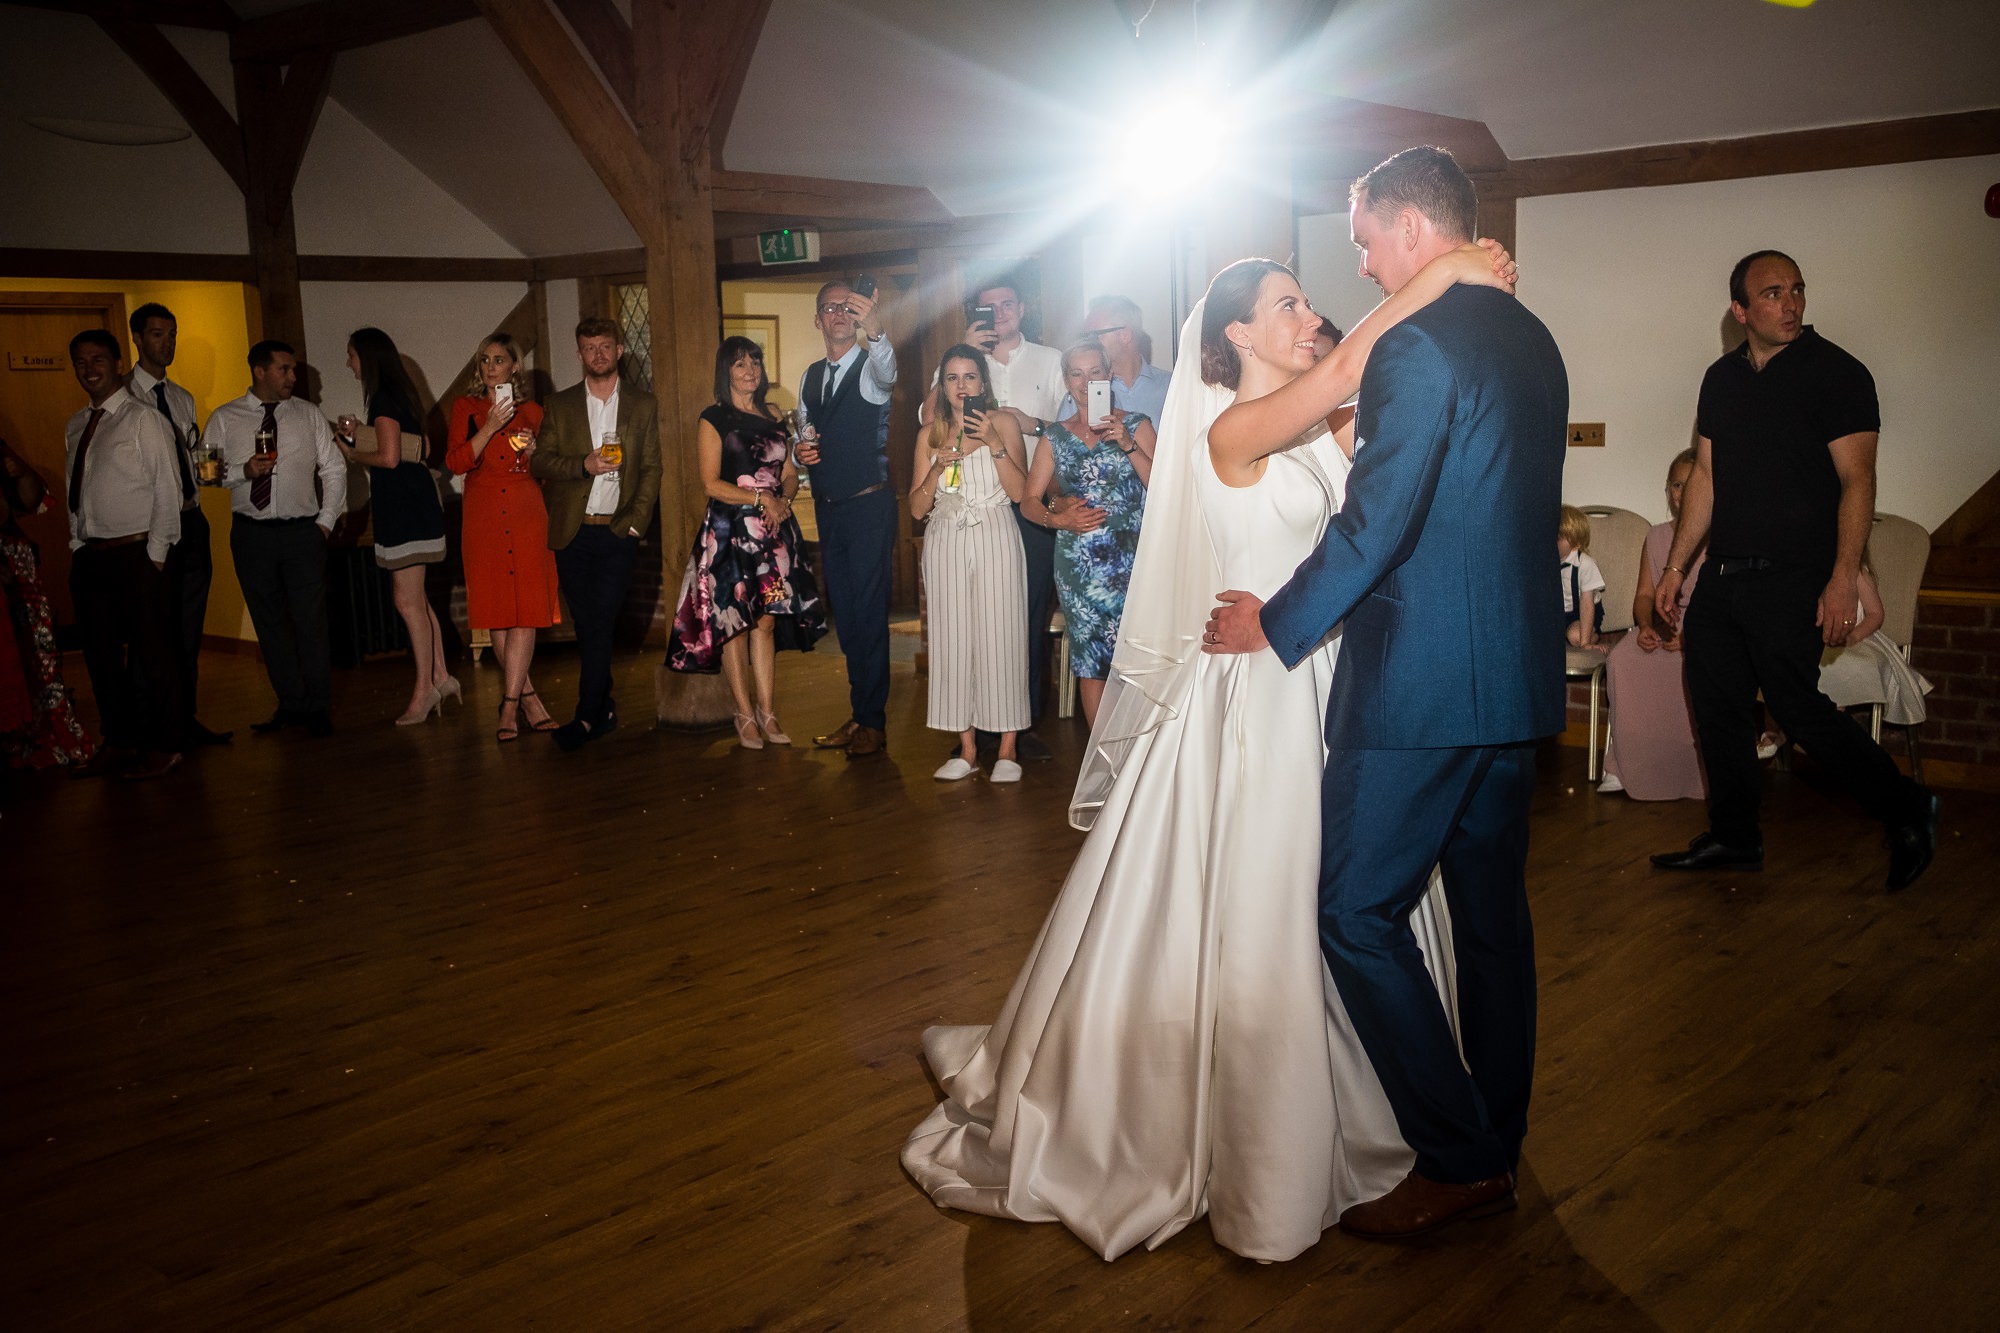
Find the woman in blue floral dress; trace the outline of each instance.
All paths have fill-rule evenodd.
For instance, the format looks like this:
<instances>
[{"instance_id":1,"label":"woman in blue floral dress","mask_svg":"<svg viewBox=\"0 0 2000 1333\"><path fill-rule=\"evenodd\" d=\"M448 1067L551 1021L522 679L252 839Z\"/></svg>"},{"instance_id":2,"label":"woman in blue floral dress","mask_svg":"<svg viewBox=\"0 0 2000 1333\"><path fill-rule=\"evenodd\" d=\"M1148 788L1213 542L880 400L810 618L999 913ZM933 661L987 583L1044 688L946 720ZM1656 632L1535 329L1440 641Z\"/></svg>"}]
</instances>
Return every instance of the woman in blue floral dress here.
<instances>
[{"instance_id":1,"label":"woman in blue floral dress","mask_svg":"<svg viewBox=\"0 0 2000 1333\"><path fill-rule=\"evenodd\" d=\"M716 403L701 413L697 433L699 469L710 502L695 538L670 637L666 664L673 670L692 673L723 672L733 696L738 743L750 750L791 743L774 714L775 652L780 648L808 651L825 630L824 612L813 577L802 559L803 536L791 508L799 483L783 426L765 400L769 385L761 349L747 338L730 337L718 349L715 381Z\"/></svg>"},{"instance_id":2,"label":"woman in blue floral dress","mask_svg":"<svg viewBox=\"0 0 2000 1333\"><path fill-rule=\"evenodd\" d=\"M1032 466L1022 512L1030 521L1057 529L1055 560L1057 588L1065 620L1071 672L1076 676L1086 720L1093 724L1110 666L1135 557L1156 436L1154 424L1145 416L1114 407L1106 419L1087 421L1090 381L1112 381L1106 349L1093 339L1073 344L1064 354L1064 378L1077 411L1065 421L1050 423ZM1053 488L1064 497L1050 507L1041 502Z\"/></svg>"}]
</instances>

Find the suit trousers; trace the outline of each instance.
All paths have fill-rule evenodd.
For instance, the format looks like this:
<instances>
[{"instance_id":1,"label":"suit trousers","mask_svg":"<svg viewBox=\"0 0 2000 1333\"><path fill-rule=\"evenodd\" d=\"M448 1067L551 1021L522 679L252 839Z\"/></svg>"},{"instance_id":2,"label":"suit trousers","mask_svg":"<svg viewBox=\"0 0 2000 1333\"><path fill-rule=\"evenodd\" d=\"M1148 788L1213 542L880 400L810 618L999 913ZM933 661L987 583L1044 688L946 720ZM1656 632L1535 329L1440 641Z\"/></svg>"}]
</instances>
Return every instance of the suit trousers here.
<instances>
[{"instance_id":1,"label":"suit trousers","mask_svg":"<svg viewBox=\"0 0 2000 1333\"><path fill-rule=\"evenodd\" d=\"M1025 520L1015 505L1015 514L1021 534L1028 582L1028 635L1030 716L1037 721L1043 715L1049 685L1049 629L1054 591L1056 532Z\"/></svg>"},{"instance_id":2,"label":"suit trousers","mask_svg":"<svg viewBox=\"0 0 2000 1333\"><path fill-rule=\"evenodd\" d=\"M69 582L85 661L99 709L102 731L107 744L132 750L179 751L185 743L186 708L180 674L175 612L168 577L153 564L143 540L115 546L84 545L73 552Z\"/></svg>"},{"instance_id":3,"label":"suit trousers","mask_svg":"<svg viewBox=\"0 0 2000 1333\"><path fill-rule=\"evenodd\" d=\"M1787 564L1718 574L1716 560L1710 560L1691 600L1685 626L1686 677L1707 780L1710 831L1717 840L1732 847L1761 846L1761 773L1754 749L1761 724L1758 691L1784 733L1853 794L1871 817L1889 823L1912 817L1922 809L1922 788L1900 772L1887 753L1820 691L1818 681L1824 639L1814 620L1825 577Z\"/></svg>"},{"instance_id":4,"label":"suit trousers","mask_svg":"<svg viewBox=\"0 0 2000 1333\"><path fill-rule=\"evenodd\" d=\"M1506 746L1407 750L1332 749L1322 789L1321 944L1341 998L1387 1095L1421 1175L1440 1182L1467 1183L1516 1169L1526 1129L1535 1049L1536 981L1525 872L1536 757L1530 744ZM1435 867L1441 868L1457 972L1459 1043L1408 924Z\"/></svg>"},{"instance_id":5,"label":"suit trousers","mask_svg":"<svg viewBox=\"0 0 2000 1333\"><path fill-rule=\"evenodd\" d=\"M898 499L888 487L840 501L817 500L815 506L828 602L846 662L850 688L850 716L857 725L885 731L890 674L889 612L897 527Z\"/></svg>"},{"instance_id":6,"label":"suit trousers","mask_svg":"<svg viewBox=\"0 0 2000 1333\"><path fill-rule=\"evenodd\" d=\"M199 665L205 622L205 615L213 573L210 525L199 505L183 511L181 537L170 550L166 567L177 607L182 683L191 717L196 710Z\"/></svg>"},{"instance_id":7,"label":"suit trousers","mask_svg":"<svg viewBox=\"0 0 2000 1333\"><path fill-rule=\"evenodd\" d=\"M330 707L330 649L325 584L327 563L326 540L313 517L257 521L239 514L233 518L230 541L233 564L249 611L279 709L294 714L327 711Z\"/></svg>"},{"instance_id":8,"label":"suit trousers","mask_svg":"<svg viewBox=\"0 0 2000 1333\"><path fill-rule=\"evenodd\" d=\"M634 570L639 539L616 534L610 526L585 523L568 545L555 551L560 587L572 615L580 657L578 697L574 718L598 729L612 710L611 667L617 618Z\"/></svg>"}]
</instances>

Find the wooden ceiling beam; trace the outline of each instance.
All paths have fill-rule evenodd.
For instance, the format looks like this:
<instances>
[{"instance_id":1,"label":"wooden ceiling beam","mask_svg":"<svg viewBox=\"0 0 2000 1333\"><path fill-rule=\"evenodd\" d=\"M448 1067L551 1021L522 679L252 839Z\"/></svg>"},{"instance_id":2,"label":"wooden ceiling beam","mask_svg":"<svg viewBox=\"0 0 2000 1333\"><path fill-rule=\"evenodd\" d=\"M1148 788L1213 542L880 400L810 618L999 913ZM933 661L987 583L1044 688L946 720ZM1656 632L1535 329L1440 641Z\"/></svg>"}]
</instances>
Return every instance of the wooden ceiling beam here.
<instances>
[{"instance_id":1,"label":"wooden ceiling beam","mask_svg":"<svg viewBox=\"0 0 2000 1333\"><path fill-rule=\"evenodd\" d=\"M773 215L798 219L838 219L910 224L949 224L956 218L928 188L718 169L711 173L716 213Z\"/></svg>"},{"instance_id":2,"label":"wooden ceiling beam","mask_svg":"<svg viewBox=\"0 0 2000 1333\"><path fill-rule=\"evenodd\" d=\"M481 12L476 0L321 0L243 23L231 35L231 59L288 62L304 51L315 49L342 50L359 48L476 18Z\"/></svg>"},{"instance_id":3,"label":"wooden ceiling beam","mask_svg":"<svg viewBox=\"0 0 2000 1333\"><path fill-rule=\"evenodd\" d=\"M330 89L336 52L326 47L302 51L286 70L281 91L283 118L275 129L271 166L273 175L266 189L273 198L282 198L288 208L303 160Z\"/></svg>"},{"instance_id":4,"label":"wooden ceiling beam","mask_svg":"<svg viewBox=\"0 0 2000 1333\"><path fill-rule=\"evenodd\" d=\"M139 22L229 32L241 27L242 21L222 0L12 0L23 7L54 10L100 21Z\"/></svg>"},{"instance_id":5,"label":"wooden ceiling beam","mask_svg":"<svg viewBox=\"0 0 2000 1333\"><path fill-rule=\"evenodd\" d=\"M1713 141L1696 141L1515 161L1495 188L1521 197L1684 184L2000 153L2000 108Z\"/></svg>"},{"instance_id":6,"label":"wooden ceiling beam","mask_svg":"<svg viewBox=\"0 0 2000 1333\"><path fill-rule=\"evenodd\" d=\"M637 105L636 77L633 53L633 33L630 25L609 0L556 0L557 7L629 115L635 114Z\"/></svg>"},{"instance_id":7,"label":"wooden ceiling beam","mask_svg":"<svg viewBox=\"0 0 2000 1333\"><path fill-rule=\"evenodd\" d=\"M770 8L770 0L747 0L731 5L683 6L683 49L706 51L706 59L686 62L679 85L679 111L690 134L699 135L699 143L707 145L712 165L719 171L722 165L722 151L759 38ZM692 152L695 140L689 139L689 148Z\"/></svg>"},{"instance_id":8,"label":"wooden ceiling beam","mask_svg":"<svg viewBox=\"0 0 2000 1333\"><path fill-rule=\"evenodd\" d=\"M660 204L660 176L625 109L597 76L596 70L549 8L539 0L477 0L481 12L548 105L641 238L657 232Z\"/></svg>"},{"instance_id":9,"label":"wooden ceiling beam","mask_svg":"<svg viewBox=\"0 0 2000 1333\"><path fill-rule=\"evenodd\" d=\"M1292 138L1294 170L1302 179L1313 179L1315 157L1367 157L1369 167L1398 151L1419 145L1433 145L1449 149L1469 176L1504 174L1510 167L1509 159L1486 123L1349 98L1325 97L1315 123ZM1337 173L1343 186L1355 173L1342 166Z\"/></svg>"},{"instance_id":10,"label":"wooden ceiling beam","mask_svg":"<svg viewBox=\"0 0 2000 1333\"><path fill-rule=\"evenodd\" d=\"M121 18L97 17L98 25L133 61L176 110L240 190L248 190L249 177L239 123L182 54L153 23Z\"/></svg>"}]
</instances>

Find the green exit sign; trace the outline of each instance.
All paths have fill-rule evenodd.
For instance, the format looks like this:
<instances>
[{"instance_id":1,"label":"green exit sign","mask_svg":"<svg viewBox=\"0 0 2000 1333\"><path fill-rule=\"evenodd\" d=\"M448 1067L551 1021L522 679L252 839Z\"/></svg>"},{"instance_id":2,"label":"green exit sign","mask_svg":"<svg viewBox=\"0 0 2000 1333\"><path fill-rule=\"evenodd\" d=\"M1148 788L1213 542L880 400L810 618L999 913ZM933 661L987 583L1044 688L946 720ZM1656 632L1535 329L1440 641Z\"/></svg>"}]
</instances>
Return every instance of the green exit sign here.
<instances>
[{"instance_id":1,"label":"green exit sign","mask_svg":"<svg viewBox=\"0 0 2000 1333\"><path fill-rule=\"evenodd\" d=\"M789 228L762 232L758 235L760 262L765 265L798 263L816 261L819 253L819 236L816 230L804 228Z\"/></svg>"}]
</instances>

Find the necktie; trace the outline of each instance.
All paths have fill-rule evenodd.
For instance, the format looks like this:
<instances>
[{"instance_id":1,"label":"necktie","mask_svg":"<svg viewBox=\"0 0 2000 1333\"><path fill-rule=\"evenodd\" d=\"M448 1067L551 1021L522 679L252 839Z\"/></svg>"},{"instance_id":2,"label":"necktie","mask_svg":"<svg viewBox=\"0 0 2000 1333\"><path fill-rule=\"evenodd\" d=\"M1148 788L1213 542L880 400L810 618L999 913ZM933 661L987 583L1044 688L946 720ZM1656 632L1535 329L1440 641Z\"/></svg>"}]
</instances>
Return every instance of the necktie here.
<instances>
[{"instance_id":1,"label":"necktie","mask_svg":"<svg viewBox=\"0 0 2000 1333\"><path fill-rule=\"evenodd\" d=\"M189 469L181 433L168 406L164 382L156 382L153 388L153 394L160 412L165 416L174 435L176 455L182 487L183 504L195 497L195 486Z\"/></svg>"},{"instance_id":2,"label":"necktie","mask_svg":"<svg viewBox=\"0 0 2000 1333\"><path fill-rule=\"evenodd\" d=\"M82 491L87 452L105 412L103 408L92 408L85 430L79 441L71 474L68 492L68 507L72 515L80 514Z\"/></svg>"},{"instance_id":3,"label":"necktie","mask_svg":"<svg viewBox=\"0 0 2000 1333\"><path fill-rule=\"evenodd\" d=\"M253 479L251 495L253 507L260 510L268 508L272 497L272 473L267 473L261 477ZM270 431L273 442L273 456L275 460L277 427L275 416L277 403L263 404L264 417L259 432Z\"/></svg>"},{"instance_id":4,"label":"necktie","mask_svg":"<svg viewBox=\"0 0 2000 1333\"><path fill-rule=\"evenodd\" d=\"M821 403L823 409L830 404L834 395L837 380L839 373L839 365L829 360L823 386Z\"/></svg>"}]
</instances>

